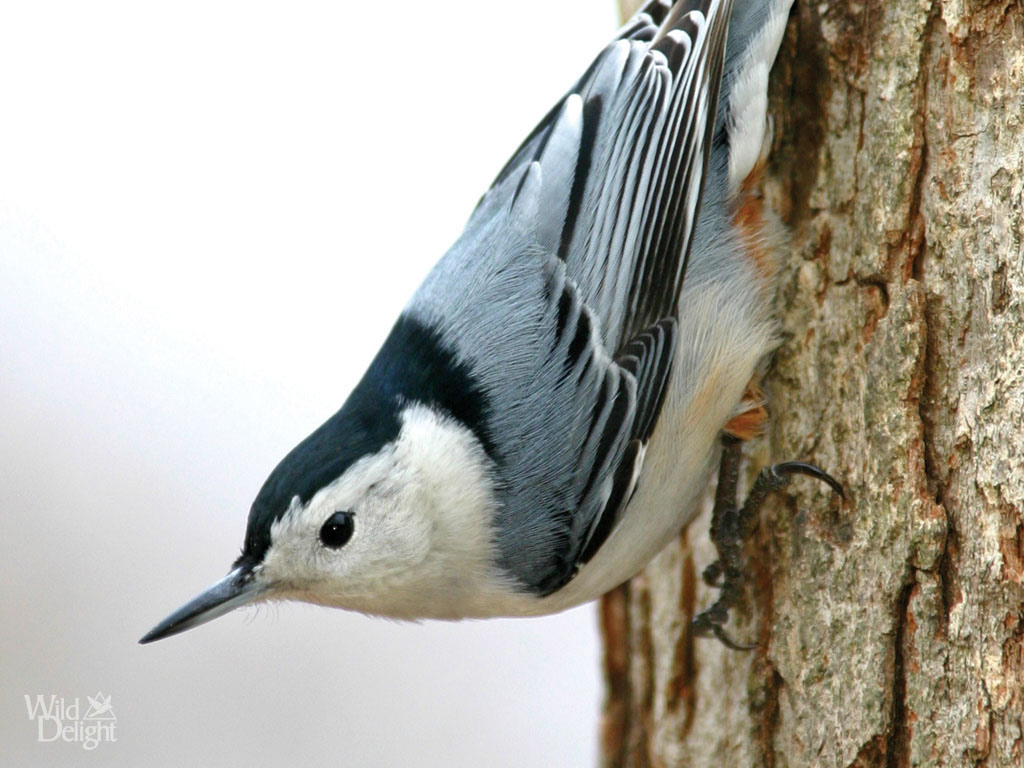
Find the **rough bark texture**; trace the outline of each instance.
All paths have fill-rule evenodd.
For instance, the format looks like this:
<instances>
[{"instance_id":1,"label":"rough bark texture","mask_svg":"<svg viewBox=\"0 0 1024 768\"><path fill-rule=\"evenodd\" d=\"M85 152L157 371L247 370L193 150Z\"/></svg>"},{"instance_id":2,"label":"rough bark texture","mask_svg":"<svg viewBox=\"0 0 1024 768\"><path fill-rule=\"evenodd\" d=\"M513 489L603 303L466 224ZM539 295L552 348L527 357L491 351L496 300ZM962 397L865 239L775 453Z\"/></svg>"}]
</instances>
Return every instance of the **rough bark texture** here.
<instances>
[{"instance_id":1,"label":"rough bark texture","mask_svg":"<svg viewBox=\"0 0 1024 768\"><path fill-rule=\"evenodd\" d=\"M734 636L760 641L755 652L734 652L688 633L689 619L716 596L700 582L700 570L715 558L707 538L708 510L639 576L603 600L608 697L602 734L605 766L1024 766L1024 150L1024 6L1019 2L899 0L797 0L773 78L771 105L777 136L764 194L792 231L792 247L784 261L777 303L785 336L767 383L772 419L769 435L747 448L751 467L783 459L808 459L837 474L850 496L841 507L817 483L799 479L766 510L747 552L753 581L729 628Z\"/></svg>"}]
</instances>

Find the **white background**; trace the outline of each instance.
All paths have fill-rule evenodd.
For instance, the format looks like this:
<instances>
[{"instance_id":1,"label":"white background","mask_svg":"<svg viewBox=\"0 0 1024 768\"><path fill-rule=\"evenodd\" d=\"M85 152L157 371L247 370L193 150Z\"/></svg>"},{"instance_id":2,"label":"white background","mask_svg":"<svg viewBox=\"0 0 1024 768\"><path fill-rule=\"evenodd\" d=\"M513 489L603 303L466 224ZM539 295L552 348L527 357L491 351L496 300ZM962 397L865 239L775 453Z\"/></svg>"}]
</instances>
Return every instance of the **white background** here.
<instances>
[{"instance_id":1,"label":"white background","mask_svg":"<svg viewBox=\"0 0 1024 768\"><path fill-rule=\"evenodd\" d=\"M292 446L340 406L415 286L460 230L473 205L512 150L615 31L614 0L435 0L431 2L343 3L10 3L0 13L0 659L0 761L3 765L206 766L572 766L594 764L600 695L599 650L593 607L546 619L404 625L298 604L236 613L187 634L141 648L135 640L163 616L227 571L241 543L248 506L267 473ZM24 694L91 695L111 695L119 740L86 753L79 745L39 744L25 710Z\"/></svg>"}]
</instances>

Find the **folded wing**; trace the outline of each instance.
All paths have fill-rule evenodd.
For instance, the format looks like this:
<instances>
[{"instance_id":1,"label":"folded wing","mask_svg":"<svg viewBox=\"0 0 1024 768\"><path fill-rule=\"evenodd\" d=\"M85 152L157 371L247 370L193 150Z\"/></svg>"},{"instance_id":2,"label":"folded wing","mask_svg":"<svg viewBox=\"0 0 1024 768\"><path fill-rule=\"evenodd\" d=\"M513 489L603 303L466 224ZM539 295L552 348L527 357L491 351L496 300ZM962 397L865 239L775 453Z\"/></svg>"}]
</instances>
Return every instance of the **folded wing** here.
<instances>
[{"instance_id":1,"label":"folded wing","mask_svg":"<svg viewBox=\"0 0 1024 768\"><path fill-rule=\"evenodd\" d=\"M664 2L648 2L523 143L482 198L468 226L469 231L512 209L514 224L530 232L539 246L565 263L567 272L600 322L605 345L615 351L662 318L673 316L684 276L712 135L731 0L695 0L670 7Z\"/></svg>"},{"instance_id":2,"label":"folded wing","mask_svg":"<svg viewBox=\"0 0 1024 768\"><path fill-rule=\"evenodd\" d=\"M469 361L489 402L489 430L501 438L496 462L502 504L494 524L499 566L528 590L544 596L562 587L601 548L636 486L648 442L665 399L679 332L675 318L704 179L713 128L731 0L682 0L674 5L652 1L631 21L523 143L479 203L461 238L424 284L409 309L459 343L456 355Z\"/></svg>"}]
</instances>

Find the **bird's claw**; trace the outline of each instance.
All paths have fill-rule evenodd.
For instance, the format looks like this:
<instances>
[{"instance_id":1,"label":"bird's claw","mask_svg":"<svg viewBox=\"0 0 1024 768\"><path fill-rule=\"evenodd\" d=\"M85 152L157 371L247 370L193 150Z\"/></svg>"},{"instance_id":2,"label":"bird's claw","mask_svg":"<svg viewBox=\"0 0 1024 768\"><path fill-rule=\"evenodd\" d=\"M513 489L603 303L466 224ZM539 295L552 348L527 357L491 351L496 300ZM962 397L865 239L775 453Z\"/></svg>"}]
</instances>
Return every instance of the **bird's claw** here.
<instances>
[{"instance_id":1,"label":"bird's claw","mask_svg":"<svg viewBox=\"0 0 1024 768\"><path fill-rule=\"evenodd\" d=\"M720 558L705 569L702 575L706 584L720 588L720 595L713 605L693 619L692 628L695 634L702 636L715 636L726 646L735 650L751 650L757 645L734 642L724 631L730 608L738 601L745 580L741 560L741 545L750 533L762 505L768 495L785 487L793 474L803 474L826 483L845 501L845 493L842 485L822 469L809 463L792 461L771 465L763 469L752 486L742 507L737 508L735 501L740 449L740 442L730 439L725 442L719 473L719 481L712 518L711 534Z\"/></svg>"}]
</instances>

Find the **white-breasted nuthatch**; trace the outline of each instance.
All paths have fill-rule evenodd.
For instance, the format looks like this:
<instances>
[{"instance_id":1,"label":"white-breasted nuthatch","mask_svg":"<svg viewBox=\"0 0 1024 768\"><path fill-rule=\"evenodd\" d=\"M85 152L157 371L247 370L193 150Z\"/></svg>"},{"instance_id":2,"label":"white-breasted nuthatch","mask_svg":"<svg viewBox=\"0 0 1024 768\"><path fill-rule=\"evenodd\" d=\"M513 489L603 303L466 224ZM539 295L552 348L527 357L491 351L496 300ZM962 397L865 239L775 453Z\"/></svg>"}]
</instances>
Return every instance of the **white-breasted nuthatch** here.
<instances>
[{"instance_id":1,"label":"white-breasted nuthatch","mask_svg":"<svg viewBox=\"0 0 1024 768\"><path fill-rule=\"evenodd\" d=\"M777 338L772 308L775 243L755 188L766 139L767 82L793 0L653 0L645 5L520 146L476 207L463 233L412 297L366 373L339 411L289 453L271 473L251 507L242 553L226 577L155 627L141 642L161 639L258 600L295 599L398 618L457 618L548 614L592 600L636 574L692 517L725 438L712 534L721 556L705 577L723 582L721 601L696 619L698 630L719 634L740 580L738 537L764 494L798 471L838 484L810 465L787 462L764 471L742 510L735 505L737 442L759 433L766 416L758 379Z\"/></svg>"}]
</instances>

